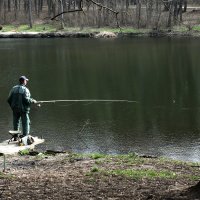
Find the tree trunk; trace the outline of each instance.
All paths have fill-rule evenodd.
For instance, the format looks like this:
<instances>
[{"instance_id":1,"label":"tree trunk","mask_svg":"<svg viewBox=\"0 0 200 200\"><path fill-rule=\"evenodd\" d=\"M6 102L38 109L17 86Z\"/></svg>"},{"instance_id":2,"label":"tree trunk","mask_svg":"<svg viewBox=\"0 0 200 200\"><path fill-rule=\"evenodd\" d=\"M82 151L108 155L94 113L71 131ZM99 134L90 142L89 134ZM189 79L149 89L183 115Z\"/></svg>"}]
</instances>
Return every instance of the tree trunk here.
<instances>
[{"instance_id":1,"label":"tree trunk","mask_svg":"<svg viewBox=\"0 0 200 200\"><path fill-rule=\"evenodd\" d=\"M121 0L120 5L121 3L121 9L120 7L121 15L121 24L124 25L125 24L124 11L125 4L125 0Z\"/></svg>"},{"instance_id":2,"label":"tree trunk","mask_svg":"<svg viewBox=\"0 0 200 200\"><path fill-rule=\"evenodd\" d=\"M29 25L32 30L32 24L33 26L32 19L33 21L32 16L32 0L29 0Z\"/></svg>"},{"instance_id":3,"label":"tree trunk","mask_svg":"<svg viewBox=\"0 0 200 200\"><path fill-rule=\"evenodd\" d=\"M182 12L183 0L180 0L179 5L179 10L180 18L180 22L182 22Z\"/></svg>"},{"instance_id":4,"label":"tree trunk","mask_svg":"<svg viewBox=\"0 0 200 200\"><path fill-rule=\"evenodd\" d=\"M20 12L21 8L21 0L18 0L18 9Z\"/></svg>"},{"instance_id":5,"label":"tree trunk","mask_svg":"<svg viewBox=\"0 0 200 200\"><path fill-rule=\"evenodd\" d=\"M63 8L63 0L59 0L60 7L59 5L60 9L59 8L61 14L62 12L63 14L64 9ZM62 14L60 19L61 21L61 29L64 29L64 15Z\"/></svg>"},{"instance_id":6,"label":"tree trunk","mask_svg":"<svg viewBox=\"0 0 200 200\"><path fill-rule=\"evenodd\" d=\"M187 0L184 0L183 5L184 3L184 11L182 12L186 12L187 10Z\"/></svg>"},{"instance_id":7,"label":"tree trunk","mask_svg":"<svg viewBox=\"0 0 200 200\"><path fill-rule=\"evenodd\" d=\"M146 26L149 27L150 27L151 23L153 8L153 0L147 0L146 2L146 6L147 20Z\"/></svg>"},{"instance_id":8,"label":"tree trunk","mask_svg":"<svg viewBox=\"0 0 200 200\"><path fill-rule=\"evenodd\" d=\"M12 11L11 10L11 0L8 0L8 12Z\"/></svg>"},{"instance_id":9,"label":"tree trunk","mask_svg":"<svg viewBox=\"0 0 200 200\"><path fill-rule=\"evenodd\" d=\"M52 0L52 12L55 17L56 14L56 4L55 0Z\"/></svg>"},{"instance_id":10,"label":"tree trunk","mask_svg":"<svg viewBox=\"0 0 200 200\"><path fill-rule=\"evenodd\" d=\"M101 11L103 10L97 7L98 11L98 15L97 18L98 16L97 22L98 20L98 28L102 27L101 26ZM99 0L98 3L103 3L101 2L103 1Z\"/></svg>"},{"instance_id":11,"label":"tree trunk","mask_svg":"<svg viewBox=\"0 0 200 200\"><path fill-rule=\"evenodd\" d=\"M167 27L169 27L171 30L172 23L171 22L172 16L173 4L174 3L170 2L169 7L169 13Z\"/></svg>"},{"instance_id":12,"label":"tree trunk","mask_svg":"<svg viewBox=\"0 0 200 200\"><path fill-rule=\"evenodd\" d=\"M126 12L128 12L129 6L130 2L129 4L129 0L126 0Z\"/></svg>"},{"instance_id":13,"label":"tree trunk","mask_svg":"<svg viewBox=\"0 0 200 200\"><path fill-rule=\"evenodd\" d=\"M175 26L177 24L178 16L178 4L177 0L174 0L173 4L174 6L174 12L173 19Z\"/></svg>"},{"instance_id":14,"label":"tree trunk","mask_svg":"<svg viewBox=\"0 0 200 200\"><path fill-rule=\"evenodd\" d=\"M157 31L159 28L159 24L162 11L161 8L162 10L161 6L162 8L160 0L156 0L156 14L155 23L154 21L155 27L154 27Z\"/></svg>"},{"instance_id":15,"label":"tree trunk","mask_svg":"<svg viewBox=\"0 0 200 200\"><path fill-rule=\"evenodd\" d=\"M140 28L141 14L141 0L137 0L136 7L136 14L137 26L138 30Z\"/></svg>"},{"instance_id":16,"label":"tree trunk","mask_svg":"<svg viewBox=\"0 0 200 200\"><path fill-rule=\"evenodd\" d=\"M49 18L51 15L51 1L49 0L47 0L48 13Z\"/></svg>"},{"instance_id":17,"label":"tree trunk","mask_svg":"<svg viewBox=\"0 0 200 200\"><path fill-rule=\"evenodd\" d=\"M6 8L6 0L3 0L3 4L4 12L3 19L5 25L6 23L7 17L6 13L7 15Z\"/></svg>"},{"instance_id":18,"label":"tree trunk","mask_svg":"<svg viewBox=\"0 0 200 200\"><path fill-rule=\"evenodd\" d=\"M14 14L15 20L17 20L18 14L18 1L16 0L14 2Z\"/></svg>"}]
</instances>

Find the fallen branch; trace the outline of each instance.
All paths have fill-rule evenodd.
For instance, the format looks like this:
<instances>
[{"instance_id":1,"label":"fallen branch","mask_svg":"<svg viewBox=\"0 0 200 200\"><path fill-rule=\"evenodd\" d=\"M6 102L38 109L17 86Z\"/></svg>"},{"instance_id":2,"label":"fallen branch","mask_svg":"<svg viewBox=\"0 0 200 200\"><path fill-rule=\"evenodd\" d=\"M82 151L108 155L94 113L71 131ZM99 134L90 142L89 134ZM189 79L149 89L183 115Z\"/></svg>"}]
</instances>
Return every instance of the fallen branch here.
<instances>
[{"instance_id":1,"label":"fallen branch","mask_svg":"<svg viewBox=\"0 0 200 200\"><path fill-rule=\"evenodd\" d=\"M99 7L101 8L99 9L105 9L115 14L117 25L117 27L121 29L120 24L119 26L119 21L118 16L119 12L112 9L106 6L102 5L102 4L97 2L93 0L87 0L85 1L90 2ZM58 14L52 18L50 19L53 20L54 20L58 17L63 14L77 12L83 12L84 14L83 5L83 0L80 1L79 9L65 11Z\"/></svg>"},{"instance_id":2,"label":"fallen branch","mask_svg":"<svg viewBox=\"0 0 200 200\"><path fill-rule=\"evenodd\" d=\"M50 19L53 20L63 14L67 13L80 12L80 11L84 12L82 8L81 9L77 9L73 10L65 11L58 14L52 18Z\"/></svg>"}]
</instances>

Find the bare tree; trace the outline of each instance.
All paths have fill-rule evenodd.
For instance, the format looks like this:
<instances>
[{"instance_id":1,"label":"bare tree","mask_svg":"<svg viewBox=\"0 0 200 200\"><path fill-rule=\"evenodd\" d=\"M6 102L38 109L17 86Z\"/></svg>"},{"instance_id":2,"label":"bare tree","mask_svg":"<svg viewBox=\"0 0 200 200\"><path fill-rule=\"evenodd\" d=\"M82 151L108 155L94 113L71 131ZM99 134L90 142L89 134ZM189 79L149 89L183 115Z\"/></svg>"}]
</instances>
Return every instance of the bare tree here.
<instances>
[{"instance_id":1,"label":"bare tree","mask_svg":"<svg viewBox=\"0 0 200 200\"><path fill-rule=\"evenodd\" d=\"M169 2L168 6L169 12L167 26L169 28L171 28L172 24L172 14L173 6L173 2Z\"/></svg>"},{"instance_id":2,"label":"bare tree","mask_svg":"<svg viewBox=\"0 0 200 200\"><path fill-rule=\"evenodd\" d=\"M63 13L64 11L63 4L63 0L59 0L60 13L61 12L62 13L61 16L61 29L64 29L64 17Z\"/></svg>"},{"instance_id":3,"label":"bare tree","mask_svg":"<svg viewBox=\"0 0 200 200\"><path fill-rule=\"evenodd\" d=\"M184 12L188 11L187 10L187 0L183 0L184 8Z\"/></svg>"},{"instance_id":4,"label":"bare tree","mask_svg":"<svg viewBox=\"0 0 200 200\"><path fill-rule=\"evenodd\" d=\"M155 16L154 23L154 27L157 31L158 29L160 20L162 11L162 7L161 2L160 0L156 0L155 5L156 3L155 13L156 11Z\"/></svg>"},{"instance_id":5,"label":"bare tree","mask_svg":"<svg viewBox=\"0 0 200 200\"><path fill-rule=\"evenodd\" d=\"M33 23L32 12L32 0L29 0L29 25L31 29L33 27Z\"/></svg>"},{"instance_id":6,"label":"bare tree","mask_svg":"<svg viewBox=\"0 0 200 200\"><path fill-rule=\"evenodd\" d=\"M147 26L149 26L151 25L152 16L153 12L153 0L145 0L146 2L146 9L147 23L146 22Z\"/></svg>"},{"instance_id":7,"label":"bare tree","mask_svg":"<svg viewBox=\"0 0 200 200\"><path fill-rule=\"evenodd\" d=\"M18 17L18 0L14 0L14 17L16 21Z\"/></svg>"},{"instance_id":8,"label":"bare tree","mask_svg":"<svg viewBox=\"0 0 200 200\"><path fill-rule=\"evenodd\" d=\"M3 0L3 5L4 13L3 18L5 24L7 19L6 5L6 0Z\"/></svg>"},{"instance_id":9,"label":"bare tree","mask_svg":"<svg viewBox=\"0 0 200 200\"><path fill-rule=\"evenodd\" d=\"M141 16L141 0L136 0L136 16L137 24L137 28L140 28Z\"/></svg>"}]
</instances>

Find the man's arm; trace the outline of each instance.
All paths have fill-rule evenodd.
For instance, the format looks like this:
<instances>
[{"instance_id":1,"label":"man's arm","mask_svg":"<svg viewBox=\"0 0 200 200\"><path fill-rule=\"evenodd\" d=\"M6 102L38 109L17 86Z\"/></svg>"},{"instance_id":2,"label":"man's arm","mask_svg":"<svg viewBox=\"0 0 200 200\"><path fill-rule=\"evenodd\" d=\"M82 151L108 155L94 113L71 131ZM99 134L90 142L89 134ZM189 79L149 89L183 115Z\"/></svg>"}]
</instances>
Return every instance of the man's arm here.
<instances>
[{"instance_id":1,"label":"man's arm","mask_svg":"<svg viewBox=\"0 0 200 200\"><path fill-rule=\"evenodd\" d=\"M27 104L36 103L38 102L34 99L30 97L32 96L31 95L30 92L28 88L25 88L25 90L24 97Z\"/></svg>"}]
</instances>

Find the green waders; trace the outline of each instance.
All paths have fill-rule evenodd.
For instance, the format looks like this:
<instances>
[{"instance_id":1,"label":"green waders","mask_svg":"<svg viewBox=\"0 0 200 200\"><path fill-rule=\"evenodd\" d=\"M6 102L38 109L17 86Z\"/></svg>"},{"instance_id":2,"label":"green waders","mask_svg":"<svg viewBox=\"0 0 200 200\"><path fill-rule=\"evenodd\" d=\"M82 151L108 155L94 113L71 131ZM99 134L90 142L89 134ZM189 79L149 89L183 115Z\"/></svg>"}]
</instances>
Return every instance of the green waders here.
<instances>
[{"instance_id":1,"label":"green waders","mask_svg":"<svg viewBox=\"0 0 200 200\"><path fill-rule=\"evenodd\" d=\"M13 112L13 124L14 130L19 130L20 126L20 120L21 118L22 125L23 135L25 136L29 134L30 132L30 124L29 113L27 112L20 112L14 109Z\"/></svg>"}]
</instances>

